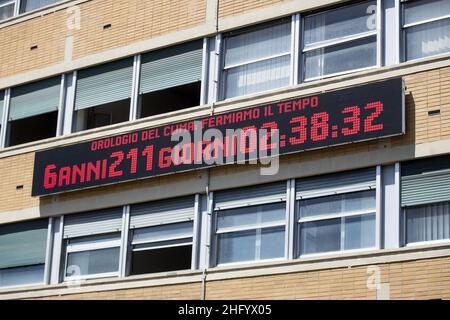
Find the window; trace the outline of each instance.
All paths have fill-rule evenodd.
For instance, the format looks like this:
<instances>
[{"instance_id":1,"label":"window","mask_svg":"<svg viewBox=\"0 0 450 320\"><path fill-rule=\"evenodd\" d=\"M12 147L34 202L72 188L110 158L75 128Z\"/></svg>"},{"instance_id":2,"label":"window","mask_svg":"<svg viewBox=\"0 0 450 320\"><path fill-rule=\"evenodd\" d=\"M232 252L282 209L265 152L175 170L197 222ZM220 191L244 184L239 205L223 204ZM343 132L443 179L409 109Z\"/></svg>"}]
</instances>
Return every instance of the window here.
<instances>
[{"instance_id":1,"label":"window","mask_svg":"<svg viewBox=\"0 0 450 320\"><path fill-rule=\"evenodd\" d=\"M429 56L445 53L450 51L450 2L447 0L423 0L419 1L408 1L403 4L403 27L404 49L405 60L412 60Z\"/></svg>"},{"instance_id":2,"label":"window","mask_svg":"<svg viewBox=\"0 0 450 320\"><path fill-rule=\"evenodd\" d=\"M283 21L273 25L260 27L254 30L238 31L228 34L224 39L224 46L223 91L222 95L225 99L287 86L290 84L291 70L291 20Z\"/></svg>"},{"instance_id":3,"label":"window","mask_svg":"<svg viewBox=\"0 0 450 320\"><path fill-rule=\"evenodd\" d=\"M300 231L301 255L306 254L329 252L366 248L370 248L375 246L375 191L365 191L303 200L297 202L297 208L300 217L299 222Z\"/></svg>"},{"instance_id":4,"label":"window","mask_svg":"<svg viewBox=\"0 0 450 320\"><path fill-rule=\"evenodd\" d=\"M193 230L194 208L194 197L184 198L139 204L131 206L130 223L130 227L132 231L131 254L131 274L143 274L167 271L171 271L191 269L193 250Z\"/></svg>"},{"instance_id":5,"label":"window","mask_svg":"<svg viewBox=\"0 0 450 320\"><path fill-rule=\"evenodd\" d=\"M215 209L216 263L220 264L285 258L286 201L286 183L271 184L220 192L214 195Z\"/></svg>"},{"instance_id":6,"label":"window","mask_svg":"<svg viewBox=\"0 0 450 320\"><path fill-rule=\"evenodd\" d=\"M217 236L218 264L235 262L260 260L280 258L284 257L285 239L285 203L278 203L242 208L225 210L217 212L217 228L216 232Z\"/></svg>"},{"instance_id":7,"label":"window","mask_svg":"<svg viewBox=\"0 0 450 320\"><path fill-rule=\"evenodd\" d=\"M369 248L374 248L376 243L376 171L372 168L360 170L337 173L330 175L296 180L296 213L298 220L298 255L303 255Z\"/></svg>"},{"instance_id":8,"label":"window","mask_svg":"<svg viewBox=\"0 0 450 320\"><path fill-rule=\"evenodd\" d=\"M304 19L303 51L304 79L309 80L319 79L325 77L369 68L377 66L377 20L376 15L377 1L366 1L363 2L307 16Z\"/></svg>"},{"instance_id":9,"label":"window","mask_svg":"<svg viewBox=\"0 0 450 320\"><path fill-rule=\"evenodd\" d=\"M58 112L59 106L61 83L61 77L55 77L49 79L17 87L11 88L11 98L8 118L7 145L12 146L25 143L44 139L56 136Z\"/></svg>"},{"instance_id":10,"label":"window","mask_svg":"<svg viewBox=\"0 0 450 320\"><path fill-rule=\"evenodd\" d=\"M121 244L121 236L123 208L119 208L103 210L68 216L64 218L64 227L63 236L65 240L65 255L64 278L66 280L81 278L92 278L99 277L118 276L119 272L119 267Z\"/></svg>"},{"instance_id":11,"label":"window","mask_svg":"<svg viewBox=\"0 0 450 320\"><path fill-rule=\"evenodd\" d=\"M446 239L450 239L450 202L442 202L438 203L434 203L425 205L411 207L406 209L406 243L413 243L417 242L441 240Z\"/></svg>"},{"instance_id":12,"label":"window","mask_svg":"<svg viewBox=\"0 0 450 320\"><path fill-rule=\"evenodd\" d=\"M0 21L4 20L13 16L15 11L15 1L17 0L0 0Z\"/></svg>"},{"instance_id":13,"label":"window","mask_svg":"<svg viewBox=\"0 0 450 320\"><path fill-rule=\"evenodd\" d=\"M200 99L202 68L202 52L203 45L201 40L200 40L144 54L142 58L140 85L140 96L139 103L140 117L146 117L178 110L200 105Z\"/></svg>"},{"instance_id":14,"label":"window","mask_svg":"<svg viewBox=\"0 0 450 320\"><path fill-rule=\"evenodd\" d=\"M130 58L78 71L75 98L74 131L80 131L128 121L130 116L130 110L133 72L133 59Z\"/></svg>"},{"instance_id":15,"label":"window","mask_svg":"<svg viewBox=\"0 0 450 320\"><path fill-rule=\"evenodd\" d=\"M120 237L120 233L114 233L109 235L105 235L70 239L67 242L66 249L67 259L66 257L65 279L69 280L73 278L82 277L87 278L90 276L117 276L119 269Z\"/></svg>"},{"instance_id":16,"label":"window","mask_svg":"<svg viewBox=\"0 0 450 320\"><path fill-rule=\"evenodd\" d=\"M401 175L401 199L404 215L404 239L406 244L428 241L434 241L450 239L450 164L450 156L443 156L428 159L411 161L402 164Z\"/></svg>"},{"instance_id":17,"label":"window","mask_svg":"<svg viewBox=\"0 0 450 320\"><path fill-rule=\"evenodd\" d=\"M0 226L0 287L18 286L32 284L42 284L44 281L44 272L47 242L48 220L38 220L28 222L13 224L9 224Z\"/></svg>"}]
</instances>

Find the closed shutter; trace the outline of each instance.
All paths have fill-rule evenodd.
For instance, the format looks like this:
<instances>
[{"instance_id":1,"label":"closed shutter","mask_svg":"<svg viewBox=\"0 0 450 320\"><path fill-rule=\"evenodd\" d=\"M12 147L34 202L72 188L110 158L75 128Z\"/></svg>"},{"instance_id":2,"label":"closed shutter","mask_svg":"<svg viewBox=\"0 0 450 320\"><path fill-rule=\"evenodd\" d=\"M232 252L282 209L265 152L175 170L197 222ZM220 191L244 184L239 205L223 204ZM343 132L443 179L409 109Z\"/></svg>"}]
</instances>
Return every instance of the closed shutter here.
<instances>
[{"instance_id":1,"label":"closed shutter","mask_svg":"<svg viewBox=\"0 0 450 320\"><path fill-rule=\"evenodd\" d=\"M296 198L299 199L309 198L351 192L374 189L376 188L376 172L375 168L367 168L369 169L358 170L350 172L344 172L310 178L300 179L296 180Z\"/></svg>"},{"instance_id":2,"label":"closed shutter","mask_svg":"<svg viewBox=\"0 0 450 320\"><path fill-rule=\"evenodd\" d=\"M450 201L450 169L444 170L427 172L412 175L402 176L401 181L401 202L402 206L412 206L422 204L426 204L438 202Z\"/></svg>"},{"instance_id":3,"label":"closed shutter","mask_svg":"<svg viewBox=\"0 0 450 320\"><path fill-rule=\"evenodd\" d=\"M0 127L1 125L2 119L4 107L4 91L1 91L0 94Z\"/></svg>"},{"instance_id":4,"label":"closed shutter","mask_svg":"<svg viewBox=\"0 0 450 320\"><path fill-rule=\"evenodd\" d=\"M72 238L76 237L103 234L122 231L122 220L123 210L122 206L117 208L89 212L81 214L72 215L64 217L64 238Z\"/></svg>"},{"instance_id":5,"label":"closed shutter","mask_svg":"<svg viewBox=\"0 0 450 320\"><path fill-rule=\"evenodd\" d=\"M78 71L77 76L75 110L84 109L130 98L131 97L133 70L133 58L126 59Z\"/></svg>"},{"instance_id":6,"label":"closed shutter","mask_svg":"<svg viewBox=\"0 0 450 320\"><path fill-rule=\"evenodd\" d=\"M286 201L286 191L287 187L286 182L279 182L281 183L268 184L255 186L246 188L242 188L226 191L215 192L214 195L215 210L221 210L231 208L277 202Z\"/></svg>"},{"instance_id":7,"label":"closed shutter","mask_svg":"<svg viewBox=\"0 0 450 320\"><path fill-rule=\"evenodd\" d=\"M36 265L45 263L46 248L48 227L48 219L34 221L0 226L0 269L15 267Z\"/></svg>"},{"instance_id":8,"label":"closed shutter","mask_svg":"<svg viewBox=\"0 0 450 320\"><path fill-rule=\"evenodd\" d=\"M192 221L194 218L194 207L195 201L194 197L188 197L184 198L139 204L131 206L130 223L130 228L140 228L160 225L183 222Z\"/></svg>"},{"instance_id":9,"label":"closed shutter","mask_svg":"<svg viewBox=\"0 0 450 320\"><path fill-rule=\"evenodd\" d=\"M53 112L58 110L61 85L61 77L56 77L18 87L12 88L9 112L9 120L12 121L30 117L46 113Z\"/></svg>"},{"instance_id":10,"label":"closed shutter","mask_svg":"<svg viewBox=\"0 0 450 320\"><path fill-rule=\"evenodd\" d=\"M140 93L143 94L200 81L202 72L202 40L189 43L144 54L142 58L140 89Z\"/></svg>"}]
</instances>

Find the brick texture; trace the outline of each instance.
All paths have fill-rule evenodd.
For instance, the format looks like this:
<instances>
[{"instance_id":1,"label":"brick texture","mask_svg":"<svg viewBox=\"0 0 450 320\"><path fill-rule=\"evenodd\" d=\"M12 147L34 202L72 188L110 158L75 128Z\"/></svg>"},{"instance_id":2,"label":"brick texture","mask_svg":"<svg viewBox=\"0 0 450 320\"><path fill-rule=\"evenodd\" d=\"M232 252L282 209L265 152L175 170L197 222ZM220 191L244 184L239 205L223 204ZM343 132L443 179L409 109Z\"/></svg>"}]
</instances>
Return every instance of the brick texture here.
<instances>
[{"instance_id":1,"label":"brick texture","mask_svg":"<svg viewBox=\"0 0 450 320\"><path fill-rule=\"evenodd\" d=\"M230 16L238 15L254 10L266 7L273 5L281 5L284 3L292 1L290 0L219 0L219 18L222 18Z\"/></svg>"},{"instance_id":2,"label":"brick texture","mask_svg":"<svg viewBox=\"0 0 450 320\"><path fill-rule=\"evenodd\" d=\"M314 271L310 271L277 275L263 276L206 282L206 288L205 295L206 299L377 299L377 292L371 277L374 273L366 266L358 266ZM378 265L381 283L388 283L390 287L390 299L450 299L450 257L384 264ZM201 283L164 286L116 291L63 295L56 297L58 299L200 299L203 293Z\"/></svg>"},{"instance_id":3,"label":"brick texture","mask_svg":"<svg viewBox=\"0 0 450 320\"><path fill-rule=\"evenodd\" d=\"M69 28L74 16L73 11L62 10L5 27L0 28L0 78L14 75L20 73L53 65L64 61L66 36L74 36L73 53L73 59L79 58L147 39L199 25L204 24L206 19L206 0L151 0L147 1L131 0L111 0L107 1L93 0L79 5L80 13L80 28ZM110 28L103 29L106 24L111 24ZM36 49L31 50L31 47L37 45Z\"/></svg>"}]
</instances>

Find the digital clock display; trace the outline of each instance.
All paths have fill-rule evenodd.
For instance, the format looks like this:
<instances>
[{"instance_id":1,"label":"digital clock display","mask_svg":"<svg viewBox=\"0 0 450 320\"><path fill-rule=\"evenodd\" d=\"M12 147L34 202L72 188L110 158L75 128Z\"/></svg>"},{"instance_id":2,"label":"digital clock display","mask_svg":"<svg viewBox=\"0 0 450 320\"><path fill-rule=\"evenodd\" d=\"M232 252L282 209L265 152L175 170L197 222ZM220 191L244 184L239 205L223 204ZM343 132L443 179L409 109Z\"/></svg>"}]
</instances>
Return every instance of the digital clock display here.
<instances>
[{"instance_id":1,"label":"digital clock display","mask_svg":"<svg viewBox=\"0 0 450 320\"><path fill-rule=\"evenodd\" d=\"M196 169L235 162L241 159L253 159L262 155L273 156L402 134L405 132L403 79L399 78L315 95L299 97L197 119L128 133L36 153L34 171L32 196L37 196L50 194ZM178 139L174 139L174 135L179 134Z\"/></svg>"}]
</instances>

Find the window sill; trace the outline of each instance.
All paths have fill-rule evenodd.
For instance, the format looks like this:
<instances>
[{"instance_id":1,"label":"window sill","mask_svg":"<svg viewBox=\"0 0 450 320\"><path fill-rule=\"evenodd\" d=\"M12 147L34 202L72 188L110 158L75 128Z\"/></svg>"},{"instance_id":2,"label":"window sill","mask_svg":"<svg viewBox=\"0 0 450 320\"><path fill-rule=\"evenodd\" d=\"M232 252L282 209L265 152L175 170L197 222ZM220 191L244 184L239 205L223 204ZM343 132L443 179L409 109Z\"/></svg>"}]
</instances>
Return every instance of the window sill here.
<instances>
[{"instance_id":1,"label":"window sill","mask_svg":"<svg viewBox=\"0 0 450 320\"><path fill-rule=\"evenodd\" d=\"M251 263L229 266L221 266L205 270L190 270L143 275L131 276L124 278L110 278L94 279L77 282L62 283L57 285L31 286L16 288L8 288L0 289L0 299L14 299L37 298L94 292L122 290L158 286L194 283L201 284L204 273L207 281L222 280L293 273L315 271L329 269L348 268L380 264L402 262L414 260L450 257L450 243L433 245L427 244L393 249L373 250L356 253L348 253L332 254L322 257L304 257L293 260L289 260Z\"/></svg>"}]
</instances>

